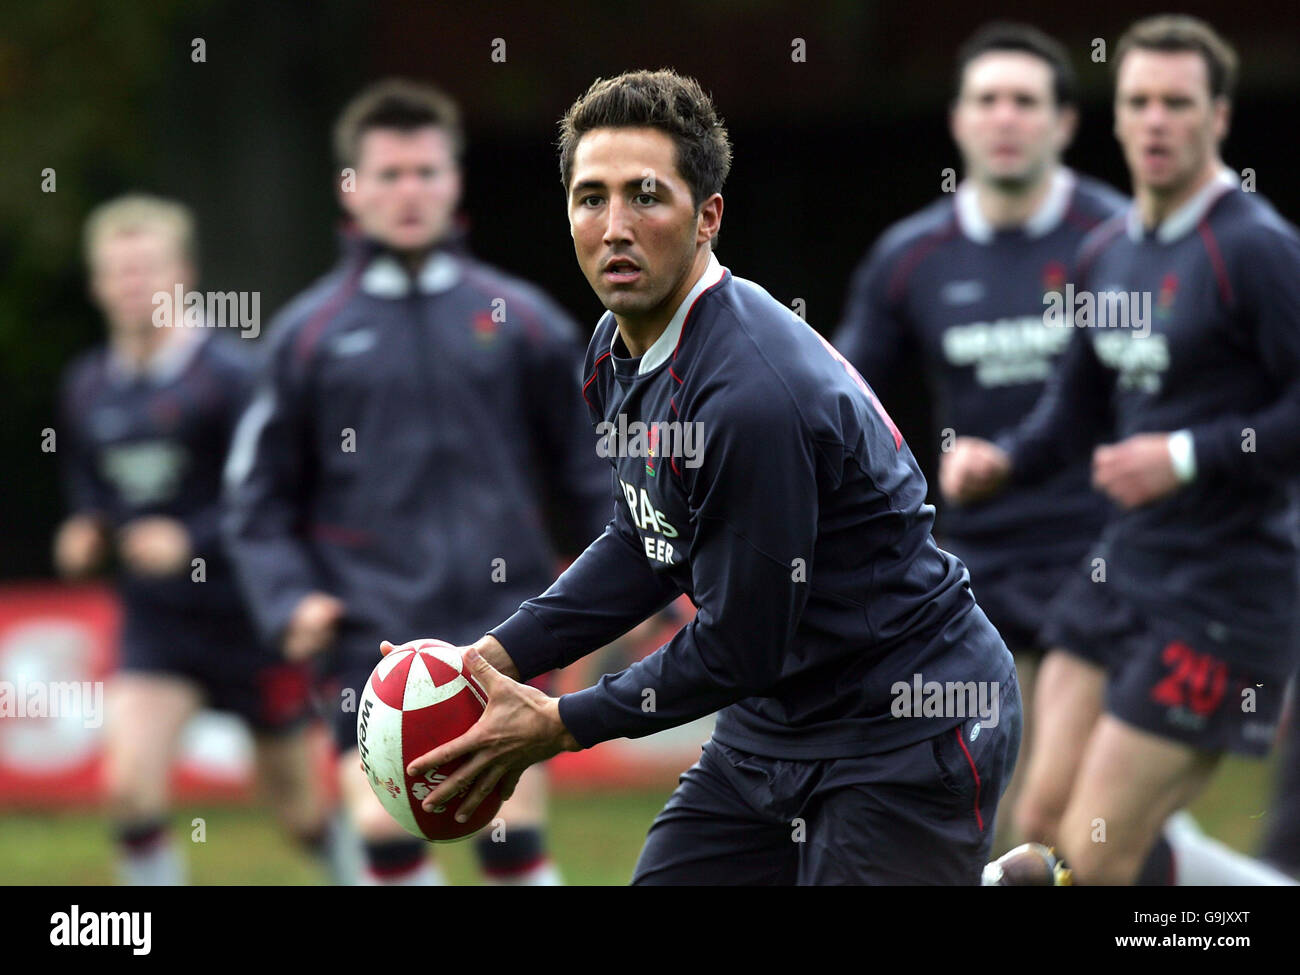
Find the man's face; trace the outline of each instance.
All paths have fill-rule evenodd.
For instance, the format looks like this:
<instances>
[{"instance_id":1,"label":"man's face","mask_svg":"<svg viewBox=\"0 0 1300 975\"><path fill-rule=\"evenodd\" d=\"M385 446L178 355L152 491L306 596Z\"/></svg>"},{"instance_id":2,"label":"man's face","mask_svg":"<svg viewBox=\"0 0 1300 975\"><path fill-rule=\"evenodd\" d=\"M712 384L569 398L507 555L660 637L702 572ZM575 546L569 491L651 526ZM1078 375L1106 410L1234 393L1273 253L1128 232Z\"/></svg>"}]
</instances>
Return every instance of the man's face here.
<instances>
[{"instance_id":1,"label":"man's face","mask_svg":"<svg viewBox=\"0 0 1300 975\"><path fill-rule=\"evenodd\" d=\"M1131 172L1135 189L1143 187L1161 194L1175 193L1199 177L1227 131L1228 100L1211 98L1207 63L1199 53L1190 51L1170 52L1135 49L1126 54L1120 66L1116 87L1115 132Z\"/></svg>"},{"instance_id":2,"label":"man's face","mask_svg":"<svg viewBox=\"0 0 1300 975\"><path fill-rule=\"evenodd\" d=\"M653 128L599 128L583 134L574 153L568 197L568 213L578 261L590 285L608 310L631 319L652 315L676 294L693 264L701 232L700 213L693 204L689 186L676 168L676 148L670 135Z\"/></svg>"},{"instance_id":3,"label":"man's face","mask_svg":"<svg viewBox=\"0 0 1300 975\"><path fill-rule=\"evenodd\" d=\"M359 147L354 190L339 193L344 207L367 235L400 252L420 251L433 246L447 235L460 197L461 179L450 139L443 129L432 126L408 132L391 129L372 129L362 136Z\"/></svg>"},{"instance_id":4,"label":"man's face","mask_svg":"<svg viewBox=\"0 0 1300 975\"><path fill-rule=\"evenodd\" d=\"M91 290L93 298L114 330L141 331L151 328L154 311L153 296L160 291L172 295L178 282L183 285L193 276L174 236L163 228L117 233L101 238L95 247L91 262Z\"/></svg>"},{"instance_id":5,"label":"man's face","mask_svg":"<svg viewBox=\"0 0 1300 975\"><path fill-rule=\"evenodd\" d=\"M951 116L952 134L963 156L967 174L976 181L1012 188L1031 183L1050 165L1056 162L1072 137L1077 117L1073 110L1056 108L1051 67L1041 58L1021 51L992 51L971 60L965 68L960 92Z\"/></svg>"}]
</instances>

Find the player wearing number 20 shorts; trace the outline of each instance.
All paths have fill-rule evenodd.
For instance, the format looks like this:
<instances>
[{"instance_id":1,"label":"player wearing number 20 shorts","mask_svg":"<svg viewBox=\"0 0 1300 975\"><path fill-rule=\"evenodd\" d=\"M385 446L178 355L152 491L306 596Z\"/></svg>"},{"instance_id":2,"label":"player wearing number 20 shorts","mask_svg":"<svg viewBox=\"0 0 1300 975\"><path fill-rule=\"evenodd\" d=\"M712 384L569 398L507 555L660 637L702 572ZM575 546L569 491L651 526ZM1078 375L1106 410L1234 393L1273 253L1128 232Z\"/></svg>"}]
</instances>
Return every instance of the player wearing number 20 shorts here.
<instances>
[{"instance_id":1,"label":"player wearing number 20 shorts","mask_svg":"<svg viewBox=\"0 0 1300 975\"><path fill-rule=\"evenodd\" d=\"M1097 557L1063 590L1049 616L1046 640L1060 649L1043 662L1042 763L1032 764L1017 818L1030 837L1056 842L1083 883L1165 882L1190 859L1169 854L1178 841L1161 824L1201 793L1224 753L1265 754L1272 743L1296 647L1298 559L1293 481L1300 468L1300 234L1220 160L1219 143L1226 134L1235 55L1208 25L1184 16L1140 21L1121 39L1116 52L1116 132L1134 180L1134 207L1099 227L1082 245L1069 302L1057 324L1072 328L1071 343L1033 414L998 444L958 441L942 480L959 498L1045 477L1068 458L1091 457L1093 485L1117 505Z\"/></svg>"}]
</instances>

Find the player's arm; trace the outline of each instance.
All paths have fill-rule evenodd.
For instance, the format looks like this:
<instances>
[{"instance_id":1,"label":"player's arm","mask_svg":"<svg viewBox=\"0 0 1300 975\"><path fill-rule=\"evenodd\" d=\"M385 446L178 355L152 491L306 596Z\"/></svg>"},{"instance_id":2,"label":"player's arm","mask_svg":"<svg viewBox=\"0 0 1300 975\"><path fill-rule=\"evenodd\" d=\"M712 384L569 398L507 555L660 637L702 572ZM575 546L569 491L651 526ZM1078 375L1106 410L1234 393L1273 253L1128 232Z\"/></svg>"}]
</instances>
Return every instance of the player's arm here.
<instances>
[{"instance_id":1,"label":"player's arm","mask_svg":"<svg viewBox=\"0 0 1300 975\"><path fill-rule=\"evenodd\" d=\"M625 504L617 503L613 517L601 535L593 541L544 593L523 603L519 610L475 645L499 671L523 681L574 662L619 637L680 595L680 589L651 567ZM495 639L508 659L492 644Z\"/></svg>"},{"instance_id":2,"label":"player's arm","mask_svg":"<svg viewBox=\"0 0 1300 975\"><path fill-rule=\"evenodd\" d=\"M177 517L150 515L134 519L123 526L118 537L119 550L125 564L134 572L145 575L168 576L189 571L194 557L206 558L224 544L221 534L222 509L219 502L192 509ZM251 388L251 379L248 369L241 363L218 358L214 367L218 370L217 381L204 390L202 402L207 426L215 430L224 456L230 442L235 425L247 403Z\"/></svg>"},{"instance_id":3,"label":"player's arm","mask_svg":"<svg viewBox=\"0 0 1300 975\"><path fill-rule=\"evenodd\" d=\"M1103 438L1111 422L1111 394L1115 375L1100 363L1086 329L1076 328L1034 408L1018 426L994 443L976 438L960 437L940 459L940 488L949 501L970 502L997 491L1006 483L1033 483L1082 458Z\"/></svg>"},{"instance_id":4,"label":"player's arm","mask_svg":"<svg viewBox=\"0 0 1300 975\"><path fill-rule=\"evenodd\" d=\"M581 747L620 737L639 737L691 721L770 688L780 677L807 599L818 520L818 496L814 448L798 414L782 396L770 396L736 405L718 420L705 420L705 443L699 468L683 467L683 478L697 529L689 553L697 615L667 644L617 675L606 675L595 686L560 698L558 715Z\"/></svg>"},{"instance_id":5,"label":"player's arm","mask_svg":"<svg viewBox=\"0 0 1300 975\"><path fill-rule=\"evenodd\" d=\"M1040 480L1062 467L1087 456L1097 443L1103 439L1111 424L1111 398L1115 374L1098 360L1092 340L1086 329L1074 328L1067 349L1057 364L1035 407L1015 429L999 440L999 446L1007 451L1011 466L1010 477L1014 482L1027 483Z\"/></svg>"},{"instance_id":6,"label":"player's arm","mask_svg":"<svg viewBox=\"0 0 1300 975\"><path fill-rule=\"evenodd\" d=\"M407 768L413 776L464 755L470 756L423 803L429 809L468 788L456 818L468 816L499 782L507 798L524 769L563 750L574 750L619 737L638 737L688 722L770 688L779 678L806 602L818 516L818 496L813 446L791 404L771 395L743 404L718 422L705 422L705 443L700 468L682 467L696 529L689 555L698 615L669 642L644 659L582 691L555 699L534 688L505 679L482 653L469 655L469 665L488 693L488 707L471 731L413 760ZM522 611L511 619L519 630L500 627L493 631L511 656L537 641L546 644L542 619ZM607 612L598 598L584 608L575 600L550 618L557 624L580 627L583 614L599 617ZM561 578L561 583L600 546L613 554L614 539L609 529ZM589 597L609 592L610 583L591 577ZM647 566L641 545L626 548ZM604 564L588 560L589 568L602 568Z\"/></svg>"},{"instance_id":7,"label":"player's arm","mask_svg":"<svg viewBox=\"0 0 1300 975\"><path fill-rule=\"evenodd\" d=\"M228 457L238 423L251 402L254 388L254 374L251 361L231 358L219 360L219 388L207 403L212 429L216 430L225 457ZM195 509L186 515L183 520L193 554L202 556L226 545L223 529L224 502Z\"/></svg>"},{"instance_id":8,"label":"player's arm","mask_svg":"<svg viewBox=\"0 0 1300 975\"><path fill-rule=\"evenodd\" d=\"M1291 232L1257 229L1243 240L1233 279L1235 297L1251 342L1278 395L1269 405L1254 413L1227 417L1189 428L1194 462L1187 478L1209 475L1231 478L1272 479L1300 474L1300 296L1295 287L1300 278L1300 239Z\"/></svg>"},{"instance_id":9,"label":"player's arm","mask_svg":"<svg viewBox=\"0 0 1300 975\"><path fill-rule=\"evenodd\" d=\"M875 390L886 392L904 357L903 351L907 346L907 328L902 312L889 293L889 281L894 263L883 243L878 243L856 269L852 277L844 313L836 332L833 344Z\"/></svg>"},{"instance_id":10,"label":"player's arm","mask_svg":"<svg viewBox=\"0 0 1300 975\"><path fill-rule=\"evenodd\" d=\"M62 462L60 470L63 492L70 514L60 526L55 537L53 555L56 569L66 578L81 578L92 574L104 564L109 553L108 513L112 508L112 493L96 470L93 454L84 440L77 417L86 415L77 400L78 371L74 369L67 375L60 396L61 426L59 432L65 448L59 452Z\"/></svg>"},{"instance_id":11,"label":"player's arm","mask_svg":"<svg viewBox=\"0 0 1300 975\"><path fill-rule=\"evenodd\" d=\"M310 465L310 430L306 415L304 370L293 362L291 341L281 341L274 347L258 385L235 430L225 469L225 488L222 530L242 590L263 637L277 646L283 643L304 606L310 607L314 597L333 598L320 593L307 548L300 533L304 487Z\"/></svg>"}]
</instances>

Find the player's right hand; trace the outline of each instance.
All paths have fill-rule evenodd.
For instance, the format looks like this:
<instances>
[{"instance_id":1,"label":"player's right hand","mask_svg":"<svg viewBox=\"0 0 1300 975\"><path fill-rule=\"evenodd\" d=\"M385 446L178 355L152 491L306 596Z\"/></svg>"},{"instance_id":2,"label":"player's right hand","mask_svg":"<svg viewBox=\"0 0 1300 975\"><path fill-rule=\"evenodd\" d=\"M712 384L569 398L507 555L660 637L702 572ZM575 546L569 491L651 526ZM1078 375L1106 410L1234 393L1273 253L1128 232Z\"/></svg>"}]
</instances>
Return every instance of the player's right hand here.
<instances>
[{"instance_id":1,"label":"player's right hand","mask_svg":"<svg viewBox=\"0 0 1300 975\"><path fill-rule=\"evenodd\" d=\"M345 604L334 596L321 592L312 592L303 597L295 608L283 640L283 651L286 658L293 662L302 662L328 648L335 638L337 627L346 610Z\"/></svg>"},{"instance_id":2,"label":"player's right hand","mask_svg":"<svg viewBox=\"0 0 1300 975\"><path fill-rule=\"evenodd\" d=\"M1003 449L988 441L973 437L957 437L951 449L940 455L939 482L942 495L950 502L963 503L979 500L998 491L1010 474L1011 464L1009 456Z\"/></svg>"},{"instance_id":3,"label":"player's right hand","mask_svg":"<svg viewBox=\"0 0 1300 975\"><path fill-rule=\"evenodd\" d=\"M56 536L54 546L54 560L57 571L66 578L79 578L92 574L106 558L108 551L107 538L103 526L95 517L88 515L74 515L63 523Z\"/></svg>"}]
</instances>

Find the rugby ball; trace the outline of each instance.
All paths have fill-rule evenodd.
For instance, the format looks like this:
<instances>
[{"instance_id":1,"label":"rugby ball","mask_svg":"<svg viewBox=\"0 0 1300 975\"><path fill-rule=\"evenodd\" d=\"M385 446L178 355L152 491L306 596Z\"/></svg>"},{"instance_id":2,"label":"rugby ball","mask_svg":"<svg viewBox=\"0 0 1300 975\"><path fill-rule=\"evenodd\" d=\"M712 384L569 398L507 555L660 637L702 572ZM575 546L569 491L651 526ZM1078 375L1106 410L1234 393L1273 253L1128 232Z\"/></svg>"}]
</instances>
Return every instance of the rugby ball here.
<instances>
[{"instance_id":1,"label":"rugby ball","mask_svg":"<svg viewBox=\"0 0 1300 975\"><path fill-rule=\"evenodd\" d=\"M465 824L454 819L462 797L453 797L447 804L426 812L421 802L467 759L467 755L413 778L405 771L411 760L465 733L485 711L487 694L465 666L458 648L439 640L421 640L393 650L380 660L369 678L360 699L357 731L362 767L376 796L393 818L413 835L434 842L450 842L466 838L491 823L503 803L498 788L486 798Z\"/></svg>"}]
</instances>

